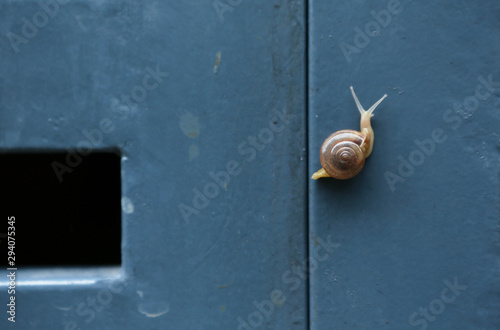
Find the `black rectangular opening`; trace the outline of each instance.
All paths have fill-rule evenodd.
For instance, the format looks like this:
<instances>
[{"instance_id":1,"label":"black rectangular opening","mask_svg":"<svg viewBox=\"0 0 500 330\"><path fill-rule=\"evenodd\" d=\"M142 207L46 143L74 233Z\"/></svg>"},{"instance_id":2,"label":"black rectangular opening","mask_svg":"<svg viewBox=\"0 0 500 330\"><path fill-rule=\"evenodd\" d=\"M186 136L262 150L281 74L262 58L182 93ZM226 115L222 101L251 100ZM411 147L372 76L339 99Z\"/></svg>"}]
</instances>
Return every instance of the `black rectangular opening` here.
<instances>
[{"instance_id":1,"label":"black rectangular opening","mask_svg":"<svg viewBox=\"0 0 500 330\"><path fill-rule=\"evenodd\" d=\"M75 152L16 152L0 154L0 178L2 202L0 224L1 264L7 267L7 243L8 217L15 216L15 267L31 266L42 267L61 266L115 266L121 264L121 189L120 156L116 150L110 151L94 151L86 155L82 155Z\"/></svg>"}]
</instances>

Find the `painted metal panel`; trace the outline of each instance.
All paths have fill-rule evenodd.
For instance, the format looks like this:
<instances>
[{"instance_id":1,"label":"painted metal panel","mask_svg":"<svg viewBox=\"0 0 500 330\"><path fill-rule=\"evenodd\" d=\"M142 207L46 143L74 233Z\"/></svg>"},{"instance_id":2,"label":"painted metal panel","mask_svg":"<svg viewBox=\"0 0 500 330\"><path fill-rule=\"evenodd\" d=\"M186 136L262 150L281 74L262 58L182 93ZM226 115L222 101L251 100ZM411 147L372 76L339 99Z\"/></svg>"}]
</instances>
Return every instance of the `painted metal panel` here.
<instances>
[{"instance_id":1,"label":"painted metal panel","mask_svg":"<svg viewBox=\"0 0 500 330\"><path fill-rule=\"evenodd\" d=\"M0 113L1 147L8 150L27 148L46 149L75 149L83 143L91 142L94 149L119 148L122 154L122 267L107 269L20 269L18 279L18 303L16 325L9 324L4 314L0 321L2 329L8 326L26 329L189 329L272 328L303 329L307 327L307 283L301 269L307 256L305 76L305 1L144 1L140 2L64 1L4 2L0 3Z\"/></svg>"},{"instance_id":2,"label":"painted metal panel","mask_svg":"<svg viewBox=\"0 0 500 330\"><path fill-rule=\"evenodd\" d=\"M311 329L500 329L499 308L499 162L500 78L499 63L500 37L498 21L500 5L493 1L350 1L338 2L311 0L309 8L309 132L310 175L319 168L319 147L328 134L341 129L359 129L359 116L348 88L353 85L363 105L367 108L387 92L387 97L375 112L372 122L376 138L373 153L358 176L348 181L323 180L310 183L310 256L314 257L317 243L313 235L328 236L333 248L328 258L317 262L318 266L310 281Z\"/></svg>"}]
</instances>

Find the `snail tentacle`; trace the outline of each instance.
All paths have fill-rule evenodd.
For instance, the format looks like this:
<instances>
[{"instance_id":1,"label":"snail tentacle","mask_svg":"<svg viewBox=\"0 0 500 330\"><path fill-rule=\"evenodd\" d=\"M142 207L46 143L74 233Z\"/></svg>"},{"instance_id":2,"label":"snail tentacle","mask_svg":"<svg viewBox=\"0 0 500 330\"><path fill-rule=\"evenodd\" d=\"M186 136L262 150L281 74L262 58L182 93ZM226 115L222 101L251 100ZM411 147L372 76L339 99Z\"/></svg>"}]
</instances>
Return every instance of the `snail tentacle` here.
<instances>
[{"instance_id":1,"label":"snail tentacle","mask_svg":"<svg viewBox=\"0 0 500 330\"><path fill-rule=\"evenodd\" d=\"M367 110L364 109L361 104L354 91L353 86L350 86L350 88L351 92L361 116L368 115L371 117L373 116L373 112L378 105L387 97L387 94L383 94L385 95L380 99Z\"/></svg>"}]
</instances>

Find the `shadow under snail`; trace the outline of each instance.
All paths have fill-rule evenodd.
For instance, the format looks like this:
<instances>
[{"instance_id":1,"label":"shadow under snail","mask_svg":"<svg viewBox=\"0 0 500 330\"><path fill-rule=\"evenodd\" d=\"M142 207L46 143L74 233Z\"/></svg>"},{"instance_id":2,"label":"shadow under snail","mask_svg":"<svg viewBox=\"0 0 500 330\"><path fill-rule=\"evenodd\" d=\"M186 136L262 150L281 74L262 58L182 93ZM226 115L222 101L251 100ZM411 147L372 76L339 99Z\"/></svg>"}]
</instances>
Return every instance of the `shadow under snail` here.
<instances>
[{"instance_id":1,"label":"shadow under snail","mask_svg":"<svg viewBox=\"0 0 500 330\"><path fill-rule=\"evenodd\" d=\"M324 142L320 151L320 159L322 168L312 175L312 179L316 180L323 177L331 177L339 179L348 179L353 177L361 171L364 165L365 159L369 157L373 149L374 137L374 133L370 123L370 119L373 115L375 108L388 96L386 94L372 106L367 111L362 107L356 95L352 86L349 86L356 104L361 116L360 124L361 128L361 132L353 130L340 130L330 135Z\"/></svg>"}]
</instances>

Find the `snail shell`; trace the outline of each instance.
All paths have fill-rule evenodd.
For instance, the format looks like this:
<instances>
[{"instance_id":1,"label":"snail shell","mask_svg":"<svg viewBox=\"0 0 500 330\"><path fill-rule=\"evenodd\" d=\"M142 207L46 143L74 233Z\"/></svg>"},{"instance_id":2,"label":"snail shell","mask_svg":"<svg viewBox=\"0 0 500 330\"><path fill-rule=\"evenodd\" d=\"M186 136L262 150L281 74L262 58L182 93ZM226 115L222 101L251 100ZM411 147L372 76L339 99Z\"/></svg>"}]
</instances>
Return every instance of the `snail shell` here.
<instances>
[{"instance_id":1,"label":"snail shell","mask_svg":"<svg viewBox=\"0 0 500 330\"><path fill-rule=\"evenodd\" d=\"M361 171L365 163L366 143L364 144L366 137L359 132L352 130L341 130L330 135L324 142L321 148L320 155L321 164L326 173L332 177L339 179L348 179L353 177Z\"/></svg>"}]
</instances>

